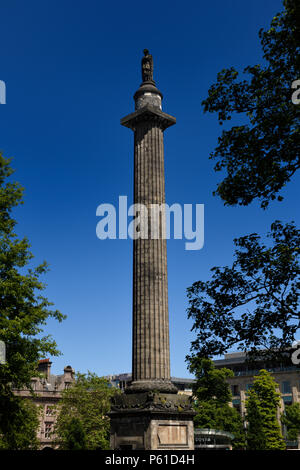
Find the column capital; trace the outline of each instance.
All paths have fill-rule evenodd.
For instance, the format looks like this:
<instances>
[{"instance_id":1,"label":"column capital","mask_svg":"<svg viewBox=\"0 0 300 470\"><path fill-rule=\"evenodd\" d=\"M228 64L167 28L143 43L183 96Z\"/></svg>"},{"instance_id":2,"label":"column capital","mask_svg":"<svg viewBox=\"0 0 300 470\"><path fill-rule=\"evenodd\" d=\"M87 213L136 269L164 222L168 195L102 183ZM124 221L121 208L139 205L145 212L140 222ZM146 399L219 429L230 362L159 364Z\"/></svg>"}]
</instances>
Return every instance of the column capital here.
<instances>
[{"instance_id":1,"label":"column capital","mask_svg":"<svg viewBox=\"0 0 300 470\"><path fill-rule=\"evenodd\" d=\"M128 115L121 119L121 125L129 128L135 131L139 123L150 121L159 123L160 127L164 130L169 127L176 123L176 118L162 111L159 108L148 105Z\"/></svg>"}]
</instances>

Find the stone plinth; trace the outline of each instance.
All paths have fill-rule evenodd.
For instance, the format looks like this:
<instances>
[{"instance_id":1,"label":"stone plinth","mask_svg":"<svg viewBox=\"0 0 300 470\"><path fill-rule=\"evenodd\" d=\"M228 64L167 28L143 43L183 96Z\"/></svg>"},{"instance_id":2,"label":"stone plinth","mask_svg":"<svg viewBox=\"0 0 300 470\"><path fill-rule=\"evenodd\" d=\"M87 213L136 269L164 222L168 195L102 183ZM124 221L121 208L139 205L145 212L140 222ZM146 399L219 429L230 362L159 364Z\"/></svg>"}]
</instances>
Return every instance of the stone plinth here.
<instances>
[{"instance_id":1,"label":"stone plinth","mask_svg":"<svg viewBox=\"0 0 300 470\"><path fill-rule=\"evenodd\" d=\"M137 393L123 394L115 398L112 406L112 410L110 414L111 422L111 449L155 450L194 450L193 420L194 412L192 411L191 400L189 396L155 392L144 393Z\"/></svg>"}]
</instances>

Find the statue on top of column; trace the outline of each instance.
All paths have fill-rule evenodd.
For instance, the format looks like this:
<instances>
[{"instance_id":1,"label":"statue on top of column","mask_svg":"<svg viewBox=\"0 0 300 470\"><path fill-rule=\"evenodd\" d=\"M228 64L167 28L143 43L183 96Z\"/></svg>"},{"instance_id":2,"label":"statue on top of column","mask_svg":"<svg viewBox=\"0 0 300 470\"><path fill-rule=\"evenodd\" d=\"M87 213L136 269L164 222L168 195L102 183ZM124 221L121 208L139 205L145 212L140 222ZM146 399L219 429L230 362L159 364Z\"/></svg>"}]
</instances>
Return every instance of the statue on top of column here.
<instances>
[{"instance_id":1,"label":"statue on top of column","mask_svg":"<svg viewBox=\"0 0 300 470\"><path fill-rule=\"evenodd\" d=\"M142 64L141 62L142 70L142 78L143 82L152 81L153 81L153 60L152 56L147 49L144 49L144 56L142 59Z\"/></svg>"}]
</instances>

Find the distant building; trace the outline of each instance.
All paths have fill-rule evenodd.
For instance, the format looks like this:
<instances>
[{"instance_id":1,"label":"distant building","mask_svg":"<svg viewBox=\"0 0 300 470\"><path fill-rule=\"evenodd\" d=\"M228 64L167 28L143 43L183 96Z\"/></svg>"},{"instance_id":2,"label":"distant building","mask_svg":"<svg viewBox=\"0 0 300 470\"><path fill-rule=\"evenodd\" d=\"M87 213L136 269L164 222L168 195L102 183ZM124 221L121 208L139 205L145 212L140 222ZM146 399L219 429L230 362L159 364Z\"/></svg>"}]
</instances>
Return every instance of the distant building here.
<instances>
[{"instance_id":1,"label":"distant building","mask_svg":"<svg viewBox=\"0 0 300 470\"><path fill-rule=\"evenodd\" d=\"M71 366L65 366L63 375L55 375L51 374L51 362L48 358L43 360L39 361L38 372L43 374L43 378L37 377L32 379L31 385L37 397L33 398L29 390L19 390L15 389L13 390L15 395L32 399L36 405L40 405L42 408L42 413L40 419L40 426L38 432L38 438L40 442L41 449L49 448L49 447L53 448L55 437L53 434L54 427L56 420L56 416L53 410L53 405L56 405L60 401L62 391L68 388L74 380L74 371Z\"/></svg>"},{"instance_id":2,"label":"distant building","mask_svg":"<svg viewBox=\"0 0 300 470\"><path fill-rule=\"evenodd\" d=\"M285 407L296 402L300 402L300 368L292 364L289 366L279 363L273 364L265 364L261 361L256 369L246 362L246 354L242 352L237 352L224 355L224 359L214 361L216 368L220 368L225 367L231 369L234 373L234 377L228 379L231 389L233 397L232 404L243 416L245 413L245 405L246 393L253 385L253 377L258 374L259 370L265 369L272 373L272 375L278 384L278 391L281 395L281 411L284 411Z\"/></svg>"}]
</instances>

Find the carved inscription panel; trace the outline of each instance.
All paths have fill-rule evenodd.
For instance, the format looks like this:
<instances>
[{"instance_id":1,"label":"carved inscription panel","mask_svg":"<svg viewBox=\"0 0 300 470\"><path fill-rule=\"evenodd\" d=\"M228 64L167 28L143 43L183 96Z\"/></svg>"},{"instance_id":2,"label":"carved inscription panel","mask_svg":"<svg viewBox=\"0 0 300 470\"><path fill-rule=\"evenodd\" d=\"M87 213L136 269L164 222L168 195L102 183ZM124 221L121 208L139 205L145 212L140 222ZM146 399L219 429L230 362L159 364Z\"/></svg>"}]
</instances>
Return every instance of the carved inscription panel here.
<instances>
[{"instance_id":1,"label":"carved inscription panel","mask_svg":"<svg viewBox=\"0 0 300 470\"><path fill-rule=\"evenodd\" d=\"M158 425L158 441L160 445L188 445L187 425L168 424L166 425Z\"/></svg>"}]
</instances>

